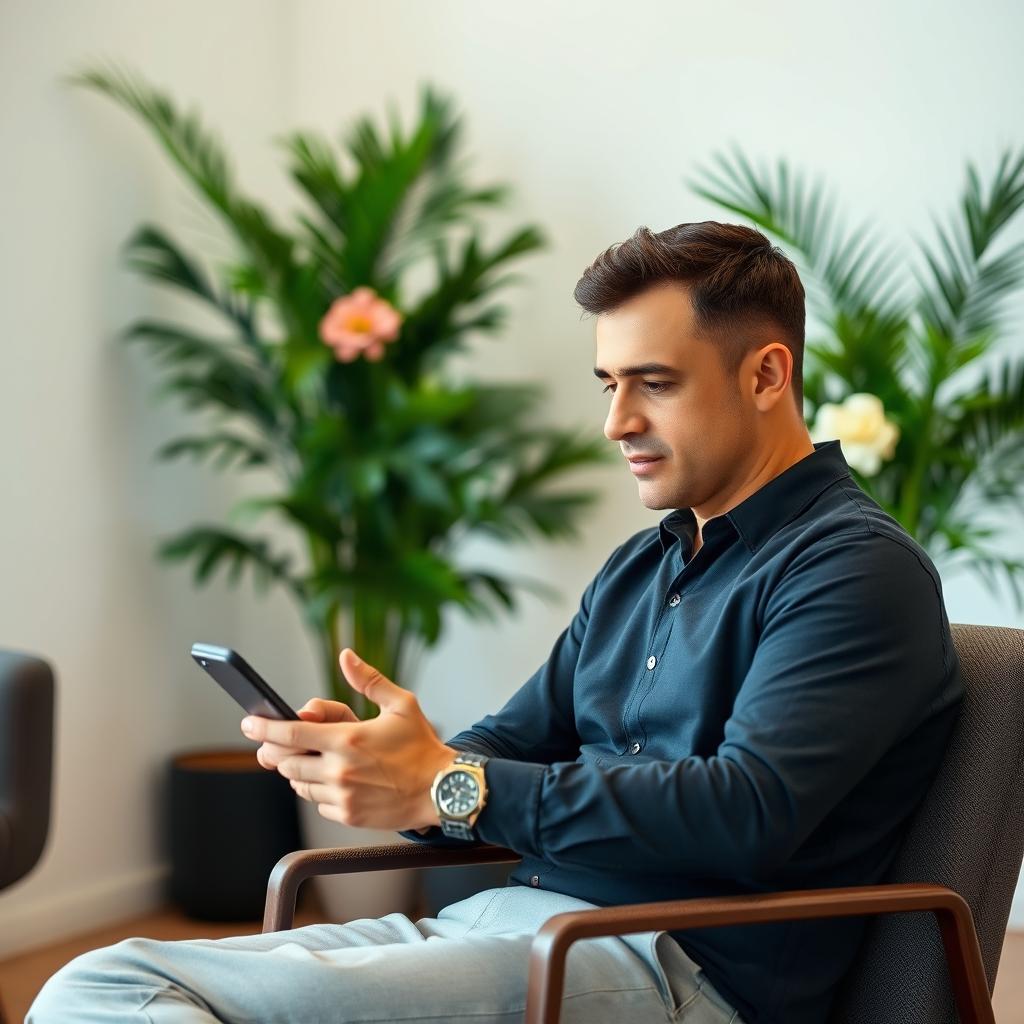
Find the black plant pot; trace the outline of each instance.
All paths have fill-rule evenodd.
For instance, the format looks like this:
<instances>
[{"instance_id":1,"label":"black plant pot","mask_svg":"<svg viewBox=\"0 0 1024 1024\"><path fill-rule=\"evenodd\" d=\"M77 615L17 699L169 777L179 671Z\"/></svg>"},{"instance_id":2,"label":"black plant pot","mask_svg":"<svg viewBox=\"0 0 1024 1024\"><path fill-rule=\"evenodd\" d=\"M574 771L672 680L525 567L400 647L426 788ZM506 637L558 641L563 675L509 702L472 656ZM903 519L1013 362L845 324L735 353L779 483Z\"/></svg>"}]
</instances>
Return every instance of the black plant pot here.
<instances>
[{"instance_id":1,"label":"black plant pot","mask_svg":"<svg viewBox=\"0 0 1024 1024\"><path fill-rule=\"evenodd\" d=\"M286 778L259 765L253 749L221 748L212 750L199 750L176 755L170 763L166 823L171 865L169 892L171 900L192 917L217 921L258 920L263 918L269 874L282 855L300 848L297 799Z\"/></svg>"}]
</instances>

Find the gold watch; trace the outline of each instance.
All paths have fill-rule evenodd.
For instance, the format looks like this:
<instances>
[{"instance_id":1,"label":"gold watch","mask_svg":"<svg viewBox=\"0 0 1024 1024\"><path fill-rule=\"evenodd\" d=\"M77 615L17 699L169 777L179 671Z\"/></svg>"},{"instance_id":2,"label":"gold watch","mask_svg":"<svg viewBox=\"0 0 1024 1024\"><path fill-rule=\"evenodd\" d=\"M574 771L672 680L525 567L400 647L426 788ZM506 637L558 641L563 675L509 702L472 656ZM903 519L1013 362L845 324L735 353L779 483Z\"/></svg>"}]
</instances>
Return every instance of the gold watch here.
<instances>
[{"instance_id":1,"label":"gold watch","mask_svg":"<svg viewBox=\"0 0 1024 1024\"><path fill-rule=\"evenodd\" d=\"M438 772L431 787L431 797L438 814L443 835L469 840L478 839L474 826L486 803L487 791L485 767L489 757L473 752L463 751L458 754L452 764Z\"/></svg>"}]
</instances>

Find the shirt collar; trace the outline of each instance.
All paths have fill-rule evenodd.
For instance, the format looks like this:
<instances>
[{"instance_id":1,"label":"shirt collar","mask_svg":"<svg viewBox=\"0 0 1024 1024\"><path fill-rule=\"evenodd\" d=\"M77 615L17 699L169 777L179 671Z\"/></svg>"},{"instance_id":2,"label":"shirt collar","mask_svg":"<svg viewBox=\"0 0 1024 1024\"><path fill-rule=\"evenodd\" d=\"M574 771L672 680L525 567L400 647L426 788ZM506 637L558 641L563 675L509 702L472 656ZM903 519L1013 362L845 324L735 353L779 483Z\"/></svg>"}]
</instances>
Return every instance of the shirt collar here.
<instances>
[{"instance_id":1,"label":"shirt collar","mask_svg":"<svg viewBox=\"0 0 1024 1024\"><path fill-rule=\"evenodd\" d=\"M843 454L838 439L814 443L814 451L779 474L722 516L713 518L705 524L705 540L708 528L715 529L713 524L723 519L729 522L750 550L754 552L784 525L794 518L826 488L838 480L850 475L849 466ZM685 537L690 547L696 535L696 519L690 507L671 511L659 522L659 536L663 553L667 552L677 538Z\"/></svg>"}]
</instances>

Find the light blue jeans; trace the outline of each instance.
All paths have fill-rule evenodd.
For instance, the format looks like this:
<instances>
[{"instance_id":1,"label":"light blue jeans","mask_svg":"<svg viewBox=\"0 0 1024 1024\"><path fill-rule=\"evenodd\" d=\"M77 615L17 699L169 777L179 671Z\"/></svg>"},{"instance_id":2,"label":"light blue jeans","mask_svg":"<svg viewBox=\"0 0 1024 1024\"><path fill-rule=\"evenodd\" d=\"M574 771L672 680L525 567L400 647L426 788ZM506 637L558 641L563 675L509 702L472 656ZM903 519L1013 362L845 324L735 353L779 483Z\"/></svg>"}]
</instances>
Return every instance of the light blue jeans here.
<instances>
[{"instance_id":1,"label":"light blue jeans","mask_svg":"<svg viewBox=\"0 0 1024 1024\"><path fill-rule=\"evenodd\" d=\"M555 913L594 907L591 903L551 891L514 884L482 891L415 923L402 913L338 924L319 924L271 933L215 939L163 941L137 937L79 955L46 981L29 1010L24 1024L99 1024L128 1021L170 1024L285 1022L300 1024L379 1024L412 1021L510 1024L523 1019L531 941L542 924ZM632 1024L678 1022L689 1024L743 1024L742 1019L711 985L700 968L666 932L649 932L576 941L568 951L560 1024Z\"/></svg>"}]
</instances>

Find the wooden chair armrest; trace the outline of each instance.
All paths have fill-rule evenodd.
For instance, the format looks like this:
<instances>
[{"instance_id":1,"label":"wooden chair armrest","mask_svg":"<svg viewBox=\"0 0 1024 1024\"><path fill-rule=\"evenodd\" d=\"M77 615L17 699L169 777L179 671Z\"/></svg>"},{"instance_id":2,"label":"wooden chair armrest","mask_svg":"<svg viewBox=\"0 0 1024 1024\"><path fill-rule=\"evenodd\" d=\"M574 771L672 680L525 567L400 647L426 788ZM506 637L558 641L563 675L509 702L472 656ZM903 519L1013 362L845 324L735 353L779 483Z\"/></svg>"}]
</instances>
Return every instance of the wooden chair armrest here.
<instances>
[{"instance_id":1,"label":"wooden chair armrest","mask_svg":"<svg viewBox=\"0 0 1024 1024\"><path fill-rule=\"evenodd\" d=\"M399 842L392 844L373 846L326 848L294 851L281 858L274 867L269 879L263 926L263 933L288 929L293 926L298 886L311 876L415 867L422 868L488 863L519 862L522 856L509 849L488 844L468 845L464 848L452 847L438 847L411 842Z\"/></svg>"},{"instance_id":2,"label":"wooden chair armrest","mask_svg":"<svg viewBox=\"0 0 1024 1024\"><path fill-rule=\"evenodd\" d=\"M996 1024L971 910L959 894L943 886L927 883L886 885L791 891L754 895L653 902L560 913L549 918L539 930L531 946L525 1024L557 1024L564 981L565 960L569 945L578 939L655 930L674 930L787 920L870 915L892 912L930 911L937 916L961 1024Z\"/></svg>"}]
</instances>

